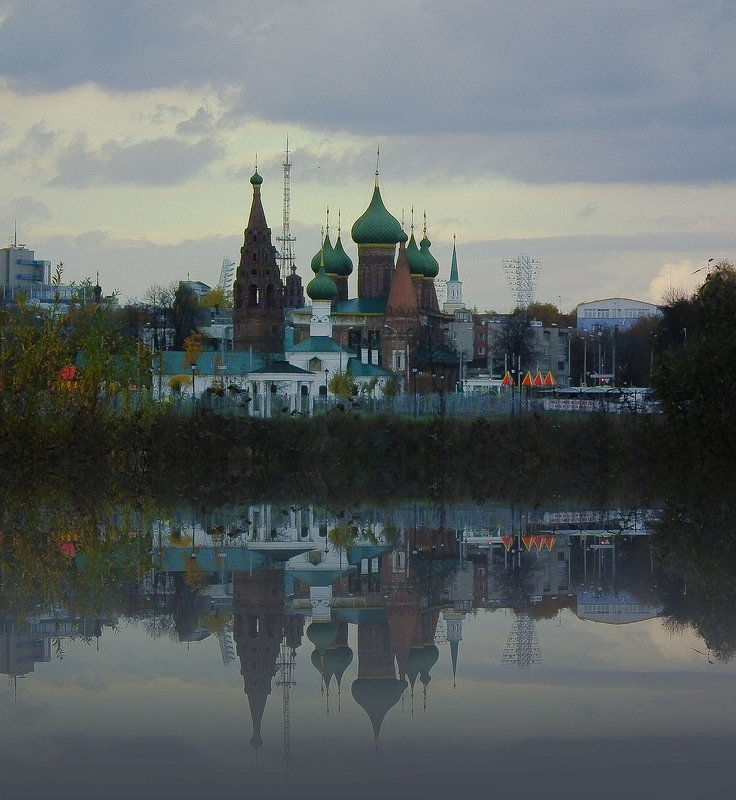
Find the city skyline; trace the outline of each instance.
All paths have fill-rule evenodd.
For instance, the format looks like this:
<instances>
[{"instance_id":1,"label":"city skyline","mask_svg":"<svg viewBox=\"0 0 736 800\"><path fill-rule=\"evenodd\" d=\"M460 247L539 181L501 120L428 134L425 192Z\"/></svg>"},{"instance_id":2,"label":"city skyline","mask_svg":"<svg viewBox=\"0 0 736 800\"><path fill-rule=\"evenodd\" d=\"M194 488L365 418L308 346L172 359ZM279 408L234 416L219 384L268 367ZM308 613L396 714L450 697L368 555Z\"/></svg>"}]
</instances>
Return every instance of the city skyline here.
<instances>
[{"instance_id":1,"label":"city skyline","mask_svg":"<svg viewBox=\"0 0 736 800\"><path fill-rule=\"evenodd\" d=\"M569 311L581 302L618 295L660 304L668 288L691 290L703 279L708 260L732 259L736 165L730 140L736 104L729 90L736 72L735 59L726 59L736 22L733 3L652 2L639 9L623 3L459 3L452 7L417 0L356 6L333 3L213 2L205 12L195 3L127 3L119 8L91 2L0 2L0 97L7 110L0 122L0 150L5 190L0 199L0 228L4 245L15 235L41 258L65 263L65 281L99 276L106 293L118 289L122 300L141 298L149 286L188 278L215 285L224 257L237 262L250 201L249 177L258 162L266 217L275 237L281 234L284 153L288 136L291 159L291 223L298 273L308 280L329 205L333 242L340 216L345 247L354 261L356 252L348 231L370 200L379 146L381 192L389 212L421 232L424 211L441 280L448 278L454 235L467 306L506 311L514 306L502 262L525 253L542 262L537 298Z\"/></svg>"}]
</instances>

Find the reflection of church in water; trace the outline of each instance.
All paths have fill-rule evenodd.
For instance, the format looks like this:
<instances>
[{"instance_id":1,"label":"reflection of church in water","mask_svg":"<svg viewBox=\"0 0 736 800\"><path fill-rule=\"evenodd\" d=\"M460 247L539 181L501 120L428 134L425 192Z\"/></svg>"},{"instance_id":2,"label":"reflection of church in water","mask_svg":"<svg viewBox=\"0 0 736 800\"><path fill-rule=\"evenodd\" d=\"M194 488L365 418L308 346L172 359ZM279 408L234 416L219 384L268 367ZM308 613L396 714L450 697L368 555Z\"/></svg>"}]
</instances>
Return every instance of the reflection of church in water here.
<instances>
[{"instance_id":1,"label":"reflection of church in water","mask_svg":"<svg viewBox=\"0 0 736 800\"><path fill-rule=\"evenodd\" d=\"M367 542L345 547L342 562L324 561L324 550L310 549L297 564L273 564L261 570L233 575L233 636L253 723L252 745L256 750L263 744L262 721L268 699L279 683L283 695L294 681L295 651L309 640L311 666L319 672L325 703L341 703L345 673L351 666L358 671L349 688L351 697L367 713L377 746L384 719L406 692L410 693L413 708L415 692L427 703L427 689L440 654L435 640L442 611L448 608L448 583L463 566L455 531L411 529L400 546ZM456 620L451 644L456 654L462 627ZM349 644L349 626L357 628L357 653Z\"/></svg>"}]
</instances>

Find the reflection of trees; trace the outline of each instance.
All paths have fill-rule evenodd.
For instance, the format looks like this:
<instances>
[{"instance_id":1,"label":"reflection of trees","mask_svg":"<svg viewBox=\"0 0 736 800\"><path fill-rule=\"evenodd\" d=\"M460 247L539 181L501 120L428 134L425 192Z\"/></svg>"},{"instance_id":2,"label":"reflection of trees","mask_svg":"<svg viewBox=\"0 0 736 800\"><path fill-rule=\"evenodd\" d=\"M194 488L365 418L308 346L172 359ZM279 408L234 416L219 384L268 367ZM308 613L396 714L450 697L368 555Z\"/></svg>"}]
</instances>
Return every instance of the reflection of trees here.
<instances>
[{"instance_id":1,"label":"reflection of trees","mask_svg":"<svg viewBox=\"0 0 736 800\"><path fill-rule=\"evenodd\" d=\"M87 620L108 618L122 611L131 617L145 612L145 599L142 593L141 579L150 565L150 538L144 531L145 524L139 510L119 505L109 506L88 497L71 504L70 499L51 493L41 499L18 491L0 503L0 529L2 536L0 551L0 609L22 623L26 617L36 614L39 608L45 612L62 613Z\"/></svg>"},{"instance_id":2,"label":"reflection of trees","mask_svg":"<svg viewBox=\"0 0 736 800\"><path fill-rule=\"evenodd\" d=\"M539 561L523 553L520 560L515 552L509 557L507 566L499 568L495 578L498 593L504 604L518 611L527 609L530 603L536 583L539 566Z\"/></svg>"},{"instance_id":3,"label":"reflection of trees","mask_svg":"<svg viewBox=\"0 0 736 800\"><path fill-rule=\"evenodd\" d=\"M690 498L669 505L665 510L653 540L653 547L662 572L661 591L667 623L673 631L690 626L702 637L713 655L720 661L730 661L736 654L736 497L711 496L694 500Z\"/></svg>"}]
</instances>

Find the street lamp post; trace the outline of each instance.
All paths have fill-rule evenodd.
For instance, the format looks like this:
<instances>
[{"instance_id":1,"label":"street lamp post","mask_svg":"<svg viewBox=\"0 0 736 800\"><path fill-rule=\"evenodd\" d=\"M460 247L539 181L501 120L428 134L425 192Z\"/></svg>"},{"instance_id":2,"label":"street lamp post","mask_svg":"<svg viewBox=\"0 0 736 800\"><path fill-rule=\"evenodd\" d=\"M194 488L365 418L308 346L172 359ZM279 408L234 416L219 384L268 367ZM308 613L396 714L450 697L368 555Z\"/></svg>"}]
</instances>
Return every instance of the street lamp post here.
<instances>
[{"instance_id":1,"label":"street lamp post","mask_svg":"<svg viewBox=\"0 0 736 800\"><path fill-rule=\"evenodd\" d=\"M390 367L392 371L397 372L399 368L399 364L397 362L398 333L396 329L384 323L383 327L389 331L389 335L394 339L393 348L391 351Z\"/></svg>"}]
</instances>

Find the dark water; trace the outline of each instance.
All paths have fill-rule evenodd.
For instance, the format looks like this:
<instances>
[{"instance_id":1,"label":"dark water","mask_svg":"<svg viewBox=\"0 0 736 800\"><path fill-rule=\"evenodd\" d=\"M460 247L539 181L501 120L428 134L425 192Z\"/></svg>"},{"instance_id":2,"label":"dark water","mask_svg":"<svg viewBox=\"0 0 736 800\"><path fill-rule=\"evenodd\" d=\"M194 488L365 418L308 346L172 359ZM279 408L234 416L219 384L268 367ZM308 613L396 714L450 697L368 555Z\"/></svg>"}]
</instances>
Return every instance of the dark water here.
<instances>
[{"instance_id":1,"label":"dark water","mask_svg":"<svg viewBox=\"0 0 736 800\"><path fill-rule=\"evenodd\" d=\"M663 509L523 509L495 506L332 509L264 504L196 512L185 509L142 515L116 509L98 517L45 514L6 517L2 537L1 739L1 800L43 797L197 797L211 794L274 797L445 797L457 792L522 797L686 797L730 786L736 730L736 667L730 659L735 631L722 587L733 585L728 544L708 546L708 562L688 561Z\"/></svg>"}]
</instances>

